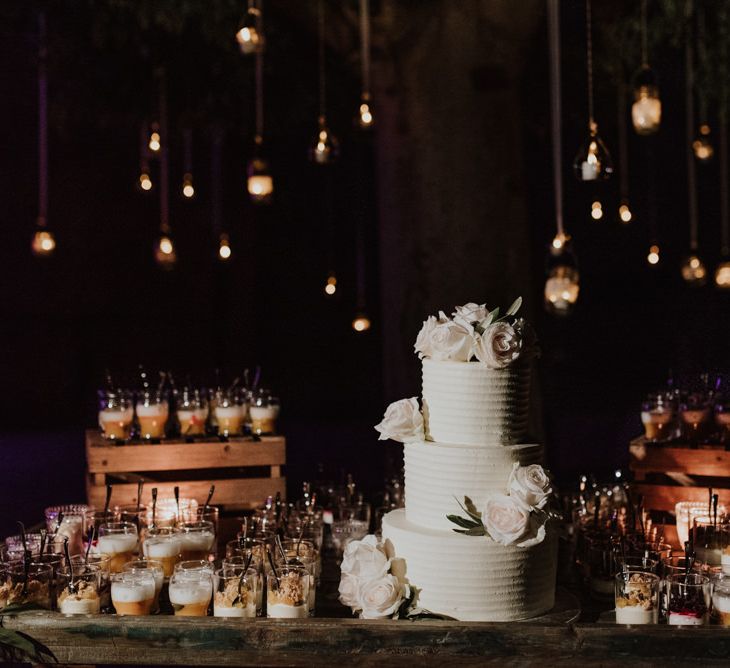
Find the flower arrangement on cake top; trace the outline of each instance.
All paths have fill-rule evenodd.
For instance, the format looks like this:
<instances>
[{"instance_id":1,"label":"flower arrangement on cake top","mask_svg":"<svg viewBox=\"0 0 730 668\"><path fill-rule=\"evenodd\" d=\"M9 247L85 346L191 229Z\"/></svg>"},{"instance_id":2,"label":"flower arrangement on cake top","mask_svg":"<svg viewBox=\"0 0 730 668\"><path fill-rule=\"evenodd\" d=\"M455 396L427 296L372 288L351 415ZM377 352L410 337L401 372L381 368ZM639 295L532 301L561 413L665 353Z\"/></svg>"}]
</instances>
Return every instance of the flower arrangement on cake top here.
<instances>
[{"instance_id":1,"label":"flower arrangement on cake top","mask_svg":"<svg viewBox=\"0 0 730 668\"><path fill-rule=\"evenodd\" d=\"M468 303L462 306L457 306L450 319L442 310L437 316L431 316L425 321L418 335L414 348L419 357L440 361L450 361L469 362L475 360L492 369L503 369L509 366L528 353L533 354L536 348L533 333L523 318L516 317L522 303L522 298L518 297L502 316L498 307L489 312L485 304Z\"/></svg>"},{"instance_id":2,"label":"flower arrangement on cake top","mask_svg":"<svg viewBox=\"0 0 730 668\"><path fill-rule=\"evenodd\" d=\"M473 502L468 496L464 496L464 503L457 501L468 517L447 514L447 519L459 527L453 531L471 536L487 536L501 545L514 545L518 547L528 547L541 543L545 538L547 521L560 516L548 508L553 495L552 481L549 474L539 465L521 466L515 463L508 482L508 494L492 494L487 497L483 511L479 512Z\"/></svg>"}]
</instances>

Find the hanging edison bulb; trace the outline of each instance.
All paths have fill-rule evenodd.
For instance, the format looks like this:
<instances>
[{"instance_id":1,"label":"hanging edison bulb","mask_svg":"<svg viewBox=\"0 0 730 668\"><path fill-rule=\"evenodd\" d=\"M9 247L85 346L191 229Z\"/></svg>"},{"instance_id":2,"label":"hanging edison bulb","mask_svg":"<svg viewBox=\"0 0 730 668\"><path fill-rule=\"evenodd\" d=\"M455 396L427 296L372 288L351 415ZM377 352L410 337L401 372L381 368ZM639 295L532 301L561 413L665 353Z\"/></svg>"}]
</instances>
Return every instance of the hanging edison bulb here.
<instances>
[{"instance_id":1,"label":"hanging edison bulb","mask_svg":"<svg viewBox=\"0 0 730 668\"><path fill-rule=\"evenodd\" d=\"M621 203L618 210L619 214L619 219L621 223L626 224L630 223L632 221L633 215L629 205L628 201L624 200Z\"/></svg>"},{"instance_id":2,"label":"hanging edison bulb","mask_svg":"<svg viewBox=\"0 0 730 668\"><path fill-rule=\"evenodd\" d=\"M274 190L273 179L269 171L268 164L261 155L263 143L261 136L255 137L255 152L254 157L248 162L247 177L247 189L252 201L257 204L267 204L271 201Z\"/></svg>"},{"instance_id":3,"label":"hanging edison bulb","mask_svg":"<svg viewBox=\"0 0 730 668\"><path fill-rule=\"evenodd\" d=\"M705 265L697 254L693 252L683 260L681 267L681 274L684 281L690 285L697 287L703 286L706 282L707 272Z\"/></svg>"},{"instance_id":4,"label":"hanging edison bulb","mask_svg":"<svg viewBox=\"0 0 730 668\"><path fill-rule=\"evenodd\" d=\"M168 233L162 232L156 242L154 249L154 256L157 263L164 268L169 269L176 263L176 253L172 237Z\"/></svg>"},{"instance_id":5,"label":"hanging edison bulb","mask_svg":"<svg viewBox=\"0 0 730 668\"><path fill-rule=\"evenodd\" d=\"M226 261L230 259L232 255L232 250L230 245L230 241L228 235L224 233L220 235L219 245L218 252L218 256L221 261Z\"/></svg>"},{"instance_id":6,"label":"hanging edison bulb","mask_svg":"<svg viewBox=\"0 0 730 668\"><path fill-rule=\"evenodd\" d=\"M583 182L608 179L613 172L613 166L611 157L605 145L598 134L597 123L591 122L589 137L585 144L580 148L576 156L573 164L574 172L579 181L585 181Z\"/></svg>"},{"instance_id":7,"label":"hanging edison bulb","mask_svg":"<svg viewBox=\"0 0 730 668\"><path fill-rule=\"evenodd\" d=\"M717 265L714 277L715 283L718 288L725 290L730 290L730 259L726 258Z\"/></svg>"},{"instance_id":8,"label":"hanging edison bulb","mask_svg":"<svg viewBox=\"0 0 730 668\"><path fill-rule=\"evenodd\" d=\"M236 34L236 40L242 54L247 55L255 54L263 51L264 47L264 35L258 28L257 24L260 16L260 10L252 5L250 5L239 29Z\"/></svg>"},{"instance_id":9,"label":"hanging edison bulb","mask_svg":"<svg viewBox=\"0 0 730 668\"><path fill-rule=\"evenodd\" d=\"M372 127L374 123L374 118L370 101L369 96L364 94L361 99L357 120L358 124L361 129L368 129Z\"/></svg>"},{"instance_id":10,"label":"hanging edison bulb","mask_svg":"<svg viewBox=\"0 0 730 668\"><path fill-rule=\"evenodd\" d=\"M151 127L151 131L149 136L148 145L149 150L156 153L160 151L161 147L161 135L159 131L159 126L157 123L153 123Z\"/></svg>"},{"instance_id":11,"label":"hanging edison bulb","mask_svg":"<svg viewBox=\"0 0 730 668\"><path fill-rule=\"evenodd\" d=\"M190 199L195 195L195 190L193 184L193 178L191 173L185 173L183 177L182 188L182 193L184 197Z\"/></svg>"},{"instance_id":12,"label":"hanging edison bulb","mask_svg":"<svg viewBox=\"0 0 730 668\"><path fill-rule=\"evenodd\" d=\"M337 279L334 273L330 273L327 278L326 283L324 289L326 295L331 296L335 295L337 288Z\"/></svg>"},{"instance_id":13,"label":"hanging edison bulb","mask_svg":"<svg viewBox=\"0 0 730 668\"><path fill-rule=\"evenodd\" d=\"M352 329L358 333L362 333L368 331L371 327L371 322L369 318L366 314L361 312L356 315L352 322Z\"/></svg>"},{"instance_id":14,"label":"hanging edison bulb","mask_svg":"<svg viewBox=\"0 0 730 668\"><path fill-rule=\"evenodd\" d=\"M634 83L634 100L631 111L633 126L638 135L650 135L656 133L659 129L661 121L661 103L656 74L648 65L644 65L635 76Z\"/></svg>"},{"instance_id":15,"label":"hanging edison bulb","mask_svg":"<svg viewBox=\"0 0 730 668\"><path fill-rule=\"evenodd\" d=\"M55 239L53 235L50 231L43 229L37 229L33 237L31 247L33 254L38 257L46 257L52 254L56 247Z\"/></svg>"},{"instance_id":16,"label":"hanging edison bulb","mask_svg":"<svg viewBox=\"0 0 730 668\"><path fill-rule=\"evenodd\" d=\"M599 220L603 217L603 213L602 204L600 201L593 201L591 208L591 217L595 220Z\"/></svg>"},{"instance_id":17,"label":"hanging edison bulb","mask_svg":"<svg viewBox=\"0 0 730 668\"><path fill-rule=\"evenodd\" d=\"M547 277L544 290L544 302L546 310L551 314L563 316L571 313L578 299L580 287L576 258L572 251L569 235L559 232L553 240L549 249L547 264Z\"/></svg>"},{"instance_id":18,"label":"hanging edison bulb","mask_svg":"<svg viewBox=\"0 0 730 668\"><path fill-rule=\"evenodd\" d=\"M711 131L710 126L706 124L700 125L698 137L693 141L692 146L696 159L702 162L707 162L714 156L714 148L711 142L710 137Z\"/></svg>"},{"instance_id":19,"label":"hanging edison bulb","mask_svg":"<svg viewBox=\"0 0 730 668\"><path fill-rule=\"evenodd\" d=\"M318 131L317 136L311 147L309 152L310 160L316 164L329 164L335 161L339 154L339 142L329 129L326 122L326 117L320 114L318 122Z\"/></svg>"},{"instance_id":20,"label":"hanging edison bulb","mask_svg":"<svg viewBox=\"0 0 730 668\"><path fill-rule=\"evenodd\" d=\"M149 191L152 189L153 185L150 174L147 172L142 172L138 179L138 184L139 188L143 191Z\"/></svg>"},{"instance_id":21,"label":"hanging edison bulb","mask_svg":"<svg viewBox=\"0 0 730 668\"><path fill-rule=\"evenodd\" d=\"M656 265L660 262L660 247L656 244L652 244L649 249L647 256L647 263L653 266Z\"/></svg>"}]
</instances>

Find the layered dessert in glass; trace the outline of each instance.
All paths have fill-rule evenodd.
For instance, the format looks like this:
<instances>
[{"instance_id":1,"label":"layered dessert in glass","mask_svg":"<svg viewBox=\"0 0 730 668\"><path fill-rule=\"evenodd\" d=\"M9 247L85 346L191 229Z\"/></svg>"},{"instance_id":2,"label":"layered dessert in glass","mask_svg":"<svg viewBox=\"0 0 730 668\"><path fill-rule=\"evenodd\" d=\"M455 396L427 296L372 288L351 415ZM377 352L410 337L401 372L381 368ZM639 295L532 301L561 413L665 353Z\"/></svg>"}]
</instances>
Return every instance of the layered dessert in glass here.
<instances>
[{"instance_id":1,"label":"layered dessert in glass","mask_svg":"<svg viewBox=\"0 0 730 668\"><path fill-rule=\"evenodd\" d=\"M4 592L0 594L0 598L5 600L4 606L32 604L50 610L52 609L54 576L52 566L45 564L37 564L31 563L26 571L25 564L17 562L7 565L7 578L4 588Z\"/></svg>"},{"instance_id":2,"label":"layered dessert in glass","mask_svg":"<svg viewBox=\"0 0 730 668\"><path fill-rule=\"evenodd\" d=\"M156 591L154 576L151 572L123 572L112 575L111 600L117 615L150 615L153 609Z\"/></svg>"},{"instance_id":3,"label":"layered dessert in glass","mask_svg":"<svg viewBox=\"0 0 730 668\"><path fill-rule=\"evenodd\" d=\"M215 410L215 415L219 434L226 437L242 434L245 415L243 406L239 403L235 393L230 392L218 394Z\"/></svg>"},{"instance_id":4,"label":"layered dessert in glass","mask_svg":"<svg viewBox=\"0 0 730 668\"><path fill-rule=\"evenodd\" d=\"M209 412L206 400L197 389L184 388L177 405L177 416L180 426L180 433L182 437L204 435Z\"/></svg>"},{"instance_id":5,"label":"layered dessert in glass","mask_svg":"<svg viewBox=\"0 0 730 668\"><path fill-rule=\"evenodd\" d=\"M109 555L98 553L90 553L88 556L88 565L98 567L100 576L99 588L100 604L102 612L108 611L112 608L111 599L111 582L110 559ZM85 555L77 555L72 557L72 563L75 568L81 568L86 565Z\"/></svg>"},{"instance_id":6,"label":"layered dessert in glass","mask_svg":"<svg viewBox=\"0 0 730 668\"><path fill-rule=\"evenodd\" d=\"M267 618L307 618L309 614L309 608L308 604L309 594L310 576L305 567L288 566L279 568L277 573L270 572L267 577Z\"/></svg>"},{"instance_id":7,"label":"layered dessert in glass","mask_svg":"<svg viewBox=\"0 0 730 668\"><path fill-rule=\"evenodd\" d=\"M161 392L156 392L144 391L138 400L136 407L137 420L139 425L140 437L147 440L156 440L164 438L165 434L165 428L169 415L169 410L168 403Z\"/></svg>"},{"instance_id":8,"label":"layered dessert in glass","mask_svg":"<svg viewBox=\"0 0 730 668\"><path fill-rule=\"evenodd\" d=\"M683 436L690 442L695 443L704 441L709 435L711 424L711 408L704 396L699 395L690 395L680 407L680 418Z\"/></svg>"},{"instance_id":9,"label":"layered dessert in glass","mask_svg":"<svg viewBox=\"0 0 730 668\"><path fill-rule=\"evenodd\" d=\"M258 609L257 603L258 599L259 575L256 569L249 568L244 575L243 567L238 568L224 567L217 572L217 590L214 596L214 617L231 617L256 618Z\"/></svg>"},{"instance_id":10,"label":"layered dessert in glass","mask_svg":"<svg viewBox=\"0 0 730 668\"><path fill-rule=\"evenodd\" d=\"M722 565L722 557L723 551L721 545L721 537L719 528L710 517L695 517L693 523L693 534L692 541L697 561L706 566L714 567Z\"/></svg>"},{"instance_id":11,"label":"layered dessert in glass","mask_svg":"<svg viewBox=\"0 0 730 668\"><path fill-rule=\"evenodd\" d=\"M155 560L161 564L163 569L164 577L169 577L173 574L175 566L180 560L180 555L182 548L182 543L179 532L168 528L168 529L147 530L142 546L144 556L149 559Z\"/></svg>"},{"instance_id":12,"label":"layered dessert in glass","mask_svg":"<svg viewBox=\"0 0 730 668\"><path fill-rule=\"evenodd\" d=\"M154 580L155 587L155 591L152 609L153 614L159 612L159 598L164 582L165 577L162 563L158 561L147 559L139 559L127 563L124 567L124 573L143 574L151 574Z\"/></svg>"},{"instance_id":13,"label":"layered dessert in glass","mask_svg":"<svg viewBox=\"0 0 730 668\"><path fill-rule=\"evenodd\" d=\"M213 523L205 521L198 521L194 522L182 522L178 525L179 531L179 537L181 542L180 555L181 560L185 561L198 560L207 560L212 552L215 541L215 531Z\"/></svg>"},{"instance_id":14,"label":"layered dessert in glass","mask_svg":"<svg viewBox=\"0 0 730 668\"><path fill-rule=\"evenodd\" d=\"M663 393L651 394L642 405L641 419L644 426L646 440L654 442L664 442L670 440L674 437L675 426L674 415L674 408L670 397Z\"/></svg>"},{"instance_id":15,"label":"layered dessert in glass","mask_svg":"<svg viewBox=\"0 0 730 668\"><path fill-rule=\"evenodd\" d=\"M695 573L671 575L667 581L668 602L667 607L667 624L672 625L703 625L708 623L709 612L711 600L710 595L710 581L708 577Z\"/></svg>"},{"instance_id":16,"label":"layered dessert in glass","mask_svg":"<svg viewBox=\"0 0 730 668\"><path fill-rule=\"evenodd\" d=\"M169 585L169 598L176 616L207 616L213 592L213 579L210 570L202 570L198 571L178 571L171 577Z\"/></svg>"},{"instance_id":17,"label":"layered dessert in glass","mask_svg":"<svg viewBox=\"0 0 730 668\"><path fill-rule=\"evenodd\" d=\"M634 572L619 572L615 578L615 607L616 622L620 624L657 624L659 612L659 596L660 580L658 576L652 573Z\"/></svg>"},{"instance_id":18,"label":"layered dessert in glass","mask_svg":"<svg viewBox=\"0 0 730 668\"><path fill-rule=\"evenodd\" d=\"M712 609L711 620L713 624L727 627L730 626L730 579L723 574L713 578L712 585Z\"/></svg>"},{"instance_id":19,"label":"layered dessert in glass","mask_svg":"<svg viewBox=\"0 0 730 668\"><path fill-rule=\"evenodd\" d=\"M101 599L100 595L101 575L99 567L94 565L74 565L72 562L73 576L70 575L68 570L59 574L58 581L59 585L57 599L57 606L60 613L69 615L90 614L99 614L101 610Z\"/></svg>"},{"instance_id":20,"label":"layered dessert in glass","mask_svg":"<svg viewBox=\"0 0 730 668\"><path fill-rule=\"evenodd\" d=\"M260 435L268 435L276 433L276 422L280 412L280 405L278 399L272 397L267 391L262 390L253 397L249 410L251 421L251 429L253 434Z\"/></svg>"},{"instance_id":21,"label":"layered dessert in glass","mask_svg":"<svg viewBox=\"0 0 730 668\"><path fill-rule=\"evenodd\" d=\"M136 526L129 522L113 522L99 526L99 536L96 546L96 552L108 555L110 559L110 569L112 573L118 573L122 571L125 564L135 558L138 545L138 535Z\"/></svg>"},{"instance_id":22,"label":"layered dessert in glass","mask_svg":"<svg viewBox=\"0 0 730 668\"><path fill-rule=\"evenodd\" d=\"M133 426L134 412L133 405L129 395L121 390L110 390L102 393L100 409L98 415L98 422L104 438L111 441L129 440Z\"/></svg>"}]
</instances>

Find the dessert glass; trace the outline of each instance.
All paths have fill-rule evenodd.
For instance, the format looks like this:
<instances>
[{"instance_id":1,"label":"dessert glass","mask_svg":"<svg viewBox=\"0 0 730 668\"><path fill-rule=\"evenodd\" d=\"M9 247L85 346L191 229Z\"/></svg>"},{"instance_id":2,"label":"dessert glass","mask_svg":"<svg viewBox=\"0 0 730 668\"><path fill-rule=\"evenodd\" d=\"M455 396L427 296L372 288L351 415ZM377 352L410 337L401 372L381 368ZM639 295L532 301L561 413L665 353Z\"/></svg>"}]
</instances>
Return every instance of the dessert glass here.
<instances>
[{"instance_id":1,"label":"dessert glass","mask_svg":"<svg viewBox=\"0 0 730 668\"><path fill-rule=\"evenodd\" d=\"M658 624L660 581L659 577L653 573L633 571L621 571L615 577L615 586L616 622L620 624Z\"/></svg>"},{"instance_id":2,"label":"dessert glass","mask_svg":"<svg viewBox=\"0 0 730 668\"><path fill-rule=\"evenodd\" d=\"M12 590L9 577L8 569L8 565L4 563L0 563L0 610L2 610L7 604L8 599Z\"/></svg>"},{"instance_id":3,"label":"dessert glass","mask_svg":"<svg viewBox=\"0 0 730 668\"><path fill-rule=\"evenodd\" d=\"M125 564L123 573L151 573L154 579L155 587L155 593L151 611L154 615L159 612L159 598L164 582L165 575L162 563L158 561L149 559L138 559Z\"/></svg>"},{"instance_id":4,"label":"dessert glass","mask_svg":"<svg viewBox=\"0 0 730 668\"><path fill-rule=\"evenodd\" d=\"M138 571L136 572L125 572L117 573L112 576L111 599L117 615L150 615L154 606L156 588L154 576L151 571Z\"/></svg>"},{"instance_id":5,"label":"dessert glass","mask_svg":"<svg viewBox=\"0 0 730 668\"><path fill-rule=\"evenodd\" d=\"M689 442L694 443L702 442L708 437L711 427L711 408L704 395L697 394L688 396L685 402L680 405L680 419L682 426L682 432L684 436Z\"/></svg>"},{"instance_id":6,"label":"dessert glass","mask_svg":"<svg viewBox=\"0 0 730 668\"><path fill-rule=\"evenodd\" d=\"M213 591L213 578L210 570L199 570L195 571L176 571L170 579L169 588L169 598L176 616L207 616Z\"/></svg>"},{"instance_id":7,"label":"dessert glass","mask_svg":"<svg viewBox=\"0 0 730 668\"><path fill-rule=\"evenodd\" d=\"M201 435L205 435L205 429L209 411L205 398L201 396L199 390L191 390L188 388L184 388L177 406L177 416L180 426L180 433L183 438Z\"/></svg>"},{"instance_id":8,"label":"dessert glass","mask_svg":"<svg viewBox=\"0 0 730 668\"><path fill-rule=\"evenodd\" d=\"M92 508L84 514L83 532L84 534L83 539L84 547L83 552L85 553L87 545L87 535L93 526L95 530L95 537L94 548L99 536L99 530L102 524L106 524L119 522L119 515L115 509L104 511L97 511Z\"/></svg>"},{"instance_id":9,"label":"dessert glass","mask_svg":"<svg viewBox=\"0 0 730 668\"><path fill-rule=\"evenodd\" d=\"M708 577L697 573L671 575L667 581L667 624L672 625L703 625L708 623L708 615L711 601L710 592L710 581Z\"/></svg>"},{"instance_id":10,"label":"dessert glass","mask_svg":"<svg viewBox=\"0 0 730 668\"><path fill-rule=\"evenodd\" d=\"M705 517L695 517L693 523L692 540L697 560L705 566L713 567L722 565L722 555L723 551L721 543L720 525L715 524L712 519Z\"/></svg>"},{"instance_id":11,"label":"dessert glass","mask_svg":"<svg viewBox=\"0 0 730 668\"><path fill-rule=\"evenodd\" d=\"M202 521L197 521L193 522L182 522L178 525L181 544L180 556L183 561L202 560L207 560L211 554L213 550L215 542L215 529L212 522Z\"/></svg>"},{"instance_id":12,"label":"dessert glass","mask_svg":"<svg viewBox=\"0 0 730 668\"><path fill-rule=\"evenodd\" d=\"M148 529L144 535L144 540L142 544L142 551L145 558L154 560L162 565L164 577L169 577L173 574L175 566L180 560L180 555L182 548L182 541L177 530L169 528L161 528L159 529Z\"/></svg>"},{"instance_id":13,"label":"dessert glass","mask_svg":"<svg viewBox=\"0 0 730 668\"><path fill-rule=\"evenodd\" d=\"M110 569L112 573L122 572L125 563L134 560L138 545L138 536L137 527L129 522L115 522L103 524L99 527L99 536L96 547L97 552L109 555L110 559Z\"/></svg>"},{"instance_id":14,"label":"dessert glass","mask_svg":"<svg viewBox=\"0 0 730 668\"><path fill-rule=\"evenodd\" d=\"M267 578L267 618L306 618L309 614L309 607L308 603L309 595L310 575L305 567L293 566L282 566L276 574L270 572Z\"/></svg>"},{"instance_id":15,"label":"dessert glass","mask_svg":"<svg viewBox=\"0 0 730 668\"><path fill-rule=\"evenodd\" d=\"M730 626L730 579L722 573L712 578L712 607L711 620L713 624L724 626Z\"/></svg>"},{"instance_id":16,"label":"dessert glass","mask_svg":"<svg viewBox=\"0 0 730 668\"><path fill-rule=\"evenodd\" d=\"M98 416L99 425L104 438L111 441L121 441L130 439L133 424L134 410L129 394L120 390L111 390L101 393L101 398Z\"/></svg>"},{"instance_id":17,"label":"dessert glass","mask_svg":"<svg viewBox=\"0 0 730 668\"><path fill-rule=\"evenodd\" d=\"M101 610L101 598L100 594L101 582L101 572L99 567L95 565L76 564L72 563L72 578L68 570L58 573L57 606L60 613L69 615L82 614L99 614Z\"/></svg>"},{"instance_id":18,"label":"dessert glass","mask_svg":"<svg viewBox=\"0 0 730 668\"><path fill-rule=\"evenodd\" d=\"M218 426L218 433L226 437L243 434L244 411L243 407L239 404L235 393L231 391L218 394L215 409L215 415Z\"/></svg>"},{"instance_id":19,"label":"dessert glass","mask_svg":"<svg viewBox=\"0 0 730 668\"><path fill-rule=\"evenodd\" d=\"M111 600L111 582L110 559L109 555L90 553L88 559L88 565L98 567L100 580L99 586L100 604L102 612L110 611L112 607ZM85 555L72 556L72 563L75 568L80 568L86 565Z\"/></svg>"},{"instance_id":20,"label":"dessert glass","mask_svg":"<svg viewBox=\"0 0 730 668\"><path fill-rule=\"evenodd\" d=\"M165 428L169 415L169 408L168 403L161 392L156 392L145 390L141 394L137 402L136 411L140 432L140 438L147 440L156 440L164 438L165 434Z\"/></svg>"},{"instance_id":21,"label":"dessert glass","mask_svg":"<svg viewBox=\"0 0 730 668\"><path fill-rule=\"evenodd\" d=\"M5 601L5 605L14 605L34 604L42 608L52 610L54 575L51 565L31 563L28 568L27 577L24 563L16 562L7 566L8 582L9 587Z\"/></svg>"},{"instance_id":22,"label":"dessert glass","mask_svg":"<svg viewBox=\"0 0 730 668\"><path fill-rule=\"evenodd\" d=\"M280 411L280 404L278 399L271 396L266 390L261 390L253 396L249 410L251 421L251 429L253 434L260 435L270 435L276 433L276 424Z\"/></svg>"},{"instance_id":23,"label":"dessert glass","mask_svg":"<svg viewBox=\"0 0 730 668\"><path fill-rule=\"evenodd\" d=\"M212 575L215 570L213 563L207 560L190 560L188 561L182 561L176 564L174 568L174 574L181 573L208 572Z\"/></svg>"},{"instance_id":24,"label":"dessert glass","mask_svg":"<svg viewBox=\"0 0 730 668\"><path fill-rule=\"evenodd\" d=\"M674 438L674 408L670 397L663 393L650 394L642 405L641 419L644 426L646 440L653 442L665 442Z\"/></svg>"},{"instance_id":25,"label":"dessert glass","mask_svg":"<svg viewBox=\"0 0 730 668\"><path fill-rule=\"evenodd\" d=\"M244 575L243 567L228 567L221 568L216 574L217 585L214 597L214 617L232 617L255 618L260 610L261 595L258 591L260 584L260 577L257 569L249 568Z\"/></svg>"},{"instance_id":26,"label":"dessert glass","mask_svg":"<svg viewBox=\"0 0 730 668\"><path fill-rule=\"evenodd\" d=\"M279 572L286 567L304 567L309 575L309 582L307 602L308 614L311 618L315 614L316 600L316 580L317 566L316 557L313 553L305 554L303 549L297 557L289 550L285 548L287 556L286 562L283 561L282 555L278 555L276 561Z\"/></svg>"},{"instance_id":27,"label":"dessert glass","mask_svg":"<svg viewBox=\"0 0 730 668\"><path fill-rule=\"evenodd\" d=\"M2 560L6 562L11 562L22 561L25 555L24 554L26 548L33 558L37 558L40 553L40 546L41 538L39 533L26 533L25 537L26 541L24 546L20 535L9 536L5 540L4 548L2 551Z\"/></svg>"}]
</instances>

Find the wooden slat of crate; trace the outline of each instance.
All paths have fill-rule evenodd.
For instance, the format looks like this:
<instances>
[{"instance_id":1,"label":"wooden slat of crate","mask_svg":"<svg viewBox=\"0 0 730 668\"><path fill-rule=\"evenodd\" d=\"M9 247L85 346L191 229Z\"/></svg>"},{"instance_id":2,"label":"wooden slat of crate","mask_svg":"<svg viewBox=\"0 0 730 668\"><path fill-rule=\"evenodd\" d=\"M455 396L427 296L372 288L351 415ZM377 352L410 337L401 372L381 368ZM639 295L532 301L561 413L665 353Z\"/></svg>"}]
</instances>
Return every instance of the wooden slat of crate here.
<instances>
[{"instance_id":1,"label":"wooden slat of crate","mask_svg":"<svg viewBox=\"0 0 730 668\"><path fill-rule=\"evenodd\" d=\"M630 469L634 472L636 479L642 479L648 473L682 473L692 476L730 477L730 451L726 451L722 446L693 449L688 447L678 447L647 443L642 437L631 442L630 447Z\"/></svg>"},{"instance_id":2,"label":"wooden slat of crate","mask_svg":"<svg viewBox=\"0 0 730 668\"><path fill-rule=\"evenodd\" d=\"M680 501L708 502L708 488L703 486L677 486L646 483L635 483L632 487L637 493L643 495L645 507L652 510L674 513L676 503ZM719 496L719 503L730 507L730 489L712 487Z\"/></svg>"},{"instance_id":3,"label":"wooden slat of crate","mask_svg":"<svg viewBox=\"0 0 730 668\"><path fill-rule=\"evenodd\" d=\"M255 466L280 466L286 463L285 442L284 437L263 437L259 443L249 439L236 439L224 443L219 441L189 443L181 442L167 442L151 445L111 445L87 437L87 464L89 473L102 473L144 471L158 471Z\"/></svg>"}]
</instances>

